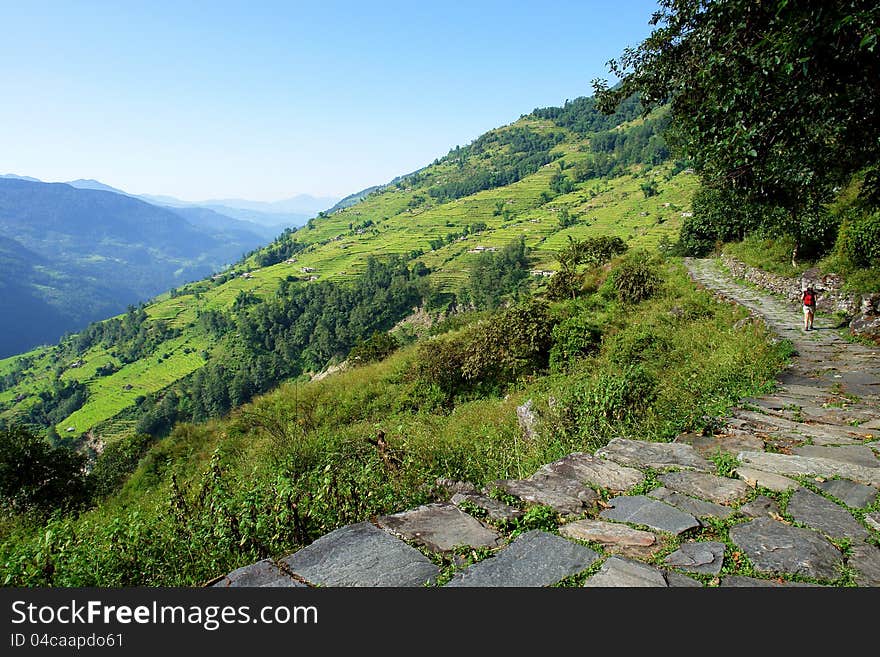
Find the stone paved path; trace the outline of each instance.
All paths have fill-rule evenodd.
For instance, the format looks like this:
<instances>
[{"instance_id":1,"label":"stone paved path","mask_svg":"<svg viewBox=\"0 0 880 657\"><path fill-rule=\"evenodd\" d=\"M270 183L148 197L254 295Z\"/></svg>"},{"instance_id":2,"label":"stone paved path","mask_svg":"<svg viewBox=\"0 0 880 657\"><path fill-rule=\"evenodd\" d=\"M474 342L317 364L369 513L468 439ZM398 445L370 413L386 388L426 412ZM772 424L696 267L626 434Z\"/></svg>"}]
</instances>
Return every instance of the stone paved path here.
<instances>
[{"instance_id":1,"label":"stone paved path","mask_svg":"<svg viewBox=\"0 0 880 657\"><path fill-rule=\"evenodd\" d=\"M804 332L799 307L731 280L712 260L685 260L694 282L744 306L783 338L791 340L798 354L772 394L742 401L713 436L686 434L669 443L616 439L594 454L575 453L544 466L524 480L499 480L479 491L469 482L446 482L448 499L336 530L277 562L264 560L218 578L212 586L492 586L551 586L564 580L588 587L697 586L880 586L880 348L851 344L836 332L833 318L817 316L814 331ZM533 529L510 539L501 531L532 505L552 506L563 520L557 533ZM738 460L736 478L719 476L713 457L723 452ZM457 556L455 546L470 546L488 556L472 564ZM519 501L512 507L488 495L499 490ZM443 575L437 563L458 563L454 573Z\"/></svg>"}]
</instances>

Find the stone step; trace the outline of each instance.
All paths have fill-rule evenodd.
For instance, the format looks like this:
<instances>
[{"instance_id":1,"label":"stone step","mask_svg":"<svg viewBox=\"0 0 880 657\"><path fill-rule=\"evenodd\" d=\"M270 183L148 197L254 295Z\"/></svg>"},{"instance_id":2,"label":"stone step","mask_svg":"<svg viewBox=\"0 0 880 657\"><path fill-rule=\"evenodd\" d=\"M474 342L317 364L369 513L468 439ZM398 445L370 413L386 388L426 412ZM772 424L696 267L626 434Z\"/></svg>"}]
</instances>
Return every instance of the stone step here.
<instances>
[{"instance_id":1,"label":"stone step","mask_svg":"<svg viewBox=\"0 0 880 657\"><path fill-rule=\"evenodd\" d=\"M619 438L615 438L604 447L596 451L596 455L631 467L662 469L671 468L687 468L708 472L714 471L714 465L701 456L692 446L684 443L663 443Z\"/></svg>"},{"instance_id":2,"label":"stone step","mask_svg":"<svg viewBox=\"0 0 880 657\"><path fill-rule=\"evenodd\" d=\"M744 552L758 571L773 574L796 574L818 579L834 580L839 576L839 568L843 563L842 555L834 545L816 531L792 526L769 518L759 518L731 527L729 534L732 542Z\"/></svg>"},{"instance_id":3,"label":"stone step","mask_svg":"<svg viewBox=\"0 0 880 657\"><path fill-rule=\"evenodd\" d=\"M641 495L615 497L608 501L609 507L600 513L601 518L645 526L654 529L676 535L701 525L694 516L664 502Z\"/></svg>"},{"instance_id":4,"label":"stone step","mask_svg":"<svg viewBox=\"0 0 880 657\"><path fill-rule=\"evenodd\" d=\"M497 521L511 521L524 516L524 511L483 494L475 493L455 493L451 498L450 502L460 508L468 504L470 504L486 512L488 518Z\"/></svg>"},{"instance_id":5,"label":"stone step","mask_svg":"<svg viewBox=\"0 0 880 657\"><path fill-rule=\"evenodd\" d=\"M792 454L810 457L819 457L851 464L869 467L880 467L880 461L870 447L863 445L828 446L805 445L791 449Z\"/></svg>"},{"instance_id":6,"label":"stone step","mask_svg":"<svg viewBox=\"0 0 880 657\"><path fill-rule=\"evenodd\" d=\"M704 525L702 518L714 518L725 519L735 514L736 510L728 506L724 506L673 491L661 486L654 489L647 494L648 497L661 501L697 518L698 522Z\"/></svg>"},{"instance_id":7,"label":"stone step","mask_svg":"<svg viewBox=\"0 0 880 657\"><path fill-rule=\"evenodd\" d=\"M858 541L868 539L868 531L843 507L815 493L804 488L798 488L791 497L788 503L787 511L793 519L807 526L820 531L833 538L848 538Z\"/></svg>"},{"instance_id":8,"label":"stone step","mask_svg":"<svg viewBox=\"0 0 880 657\"><path fill-rule=\"evenodd\" d=\"M493 488L497 488L529 504L550 506L563 516L574 515L579 515L598 501L599 497L595 490L586 485L564 476L543 474L520 480L499 480L494 482L487 487L487 493Z\"/></svg>"},{"instance_id":9,"label":"stone step","mask_svg":"<svg viewBox=\"0 0 880 657\"><path fill-rule=\"evenodd\" d=\"M380 516L376 521L379 526L404 540L421 545L433 552L443 553L452 551L455 547L464 546L475 548L487 547L492 548L499 546L503 542L500 534L454 505L447 503L434 503L391 515Z\"/></svg>"},{"instance_id":10,"label":"stone step","mask_svg":"<svg viewBox=\"0 0 880 657\"><path fill-rule=\"evenodd\" d=\"M270 560L266 559L234 570L211 585L213 587L225 588L230 587L305 587L307 586L282 570Z\"/></svg>"},{"instance_id":11,"label":"stone step","mask_svg":"<svg viewBox=\"0 0 880 657\"><path fill-rule=\"evenodd\" d=\"M687 471L681 471L664 474L658 477L665 487L677 492L689 495L720 504L730 504L746 496L748 492L748 486L741 481L709 474Z\"/></svg>"},{"instance_id":12,"label":"stone step","mask_svg":"<svg viewBox=\"0 0 880 657\"><path fill-rule=\"evenodd\" d=\"M657 536L651 532L635 529L620 523L587 519L583 519L560 525L559 534L572 539L591 542L600 544L606 551L631 557L648 558L661 549L662 545Z\"/></svg>"},{"instance_id":13,"label":"stone step","mask_svg":"<svg viewBox=\"0 0 880 657\"><path fill-rule=\"evenodd\" d=\"M816 475L827 477L833 477L837 476L875 487L880 489L880 468L872 468L819 457L804 456L762 452L743 452L737 457L743 464L749 467L767 472L785 475L811 476Z\"/></svg>"},{"instance_id":14,"label":"stone step","mask_svg":"<svg viewBox=\"0 0 880 657\"><path fill-rule=\"evenodd\" d=\"M709 575L718 575L722 568L726 548L725 544L718 542L711 542L695 541L682 544L679 549L668 555L664 560L664 564L693 573Z\"/></svg>"},{"instance_id":15,"label":"stone step","mask_svg":"<svg viewBox=\"0 0 880 657\"><path fill-rule=\"evenodd\" d=\"M423 586L434 581L440 569L419 551L367 521L343 527L326 534L309 545L282 560L285 567L301 579L314 585L336 587L410 587Z\"/></svg>"},{"instance_id":16,"label":"stone step","mask_svg":"<svg viewBox=\"0 0 880 657\"><path fill-rule=\"evenodd\" d=\"M508 546L498 551L496 555L478 562L455 574L445 586L452 587L541 587L553 585L563 579L586 570L599 556L595 551L561 537L538 530L532 530L519 536Z\"/></svg>"},{"instance_id":17,"label":"stone step","mask_svg":"<svg viewBox=\"0 0 880 657\"><path fill-rule=\"evenodd\" d=\"M645 479L644 475L640 470L622 465L613 461L584 453L573 453L563 458L543 466L537 471L537 475L561 476L569 478L582 483L616 492L623 492L641 483Z\"/></svg>"},{"instance_id":18,"label":"stone step","mask_svg":"<svg viewBox=\"0 0 880 657\"><path fill-rule=\"evenodd\" d=\"M617 587L699 587L703 585L697 580L677 573L662 570L639 561L614 556L608 558L597 572L586 580L584 586L604 588Z\"/></svg>"},{"instance_id":19,"label":"stone step","mask_svg":"<svg viewBox=\"0 0 880 657\"><path fill-rule=\"evenodd\" d=\"M874 503L878 496L878 489L854 482L846 479L833 479L815 484L826 493L842 501L848 506L852 508L864 508Z\"/></svg>"}]
</instances>

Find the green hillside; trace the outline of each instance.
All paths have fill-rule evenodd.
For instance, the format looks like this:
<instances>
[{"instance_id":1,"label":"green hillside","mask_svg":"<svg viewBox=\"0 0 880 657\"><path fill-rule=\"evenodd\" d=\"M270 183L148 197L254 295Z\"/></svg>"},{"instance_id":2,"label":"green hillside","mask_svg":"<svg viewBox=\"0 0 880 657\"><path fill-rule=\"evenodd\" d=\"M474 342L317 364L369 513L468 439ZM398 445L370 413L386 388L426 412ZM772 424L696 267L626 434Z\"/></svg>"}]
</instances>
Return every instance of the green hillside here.
<instances>
[{"instance_id":1,"label":"green hillside","mask_svg":"<svg viewBox=\"0 0 880 657\"><path fill-rule=\"evenodd\" d=\"M447 302L460 292L481 252L500 248L523 237L533 270L556 270L556 254L571 238L614 234L633 247L656 248L663 238L675 238L697 182L692 173L671 161L658 131L666 124L661 115L641 120L639 103L629 100L612 117L598 113L591 99L582 98L559 108L540 109L451 152L423 169L372 192L356 204L311 220L306 227L283 234L273 245L257 251L225 272L161 295L138 311L137 325L122 333L109 331L98 340L82 337L95 332L95 326L56 345L0 361L0 419L51 428L50 434L110 441L131 431L142 412L144 398L188 377L208 363L223 364L237 348L233 339L206 328L206 316L235 314L238 304L273 298L283 280L292 285L343 284L365 273L369 257L398 256L411 266L420 261L431 271L426 277L434 297ZM340 346L298 369L314 371L344 357L357 335ZM130 325L134 314L108 321ZM545 285L546 277L532 276L534 286ZM298 373L290 367L275 378Z\"/></svg>"}]
</instances>

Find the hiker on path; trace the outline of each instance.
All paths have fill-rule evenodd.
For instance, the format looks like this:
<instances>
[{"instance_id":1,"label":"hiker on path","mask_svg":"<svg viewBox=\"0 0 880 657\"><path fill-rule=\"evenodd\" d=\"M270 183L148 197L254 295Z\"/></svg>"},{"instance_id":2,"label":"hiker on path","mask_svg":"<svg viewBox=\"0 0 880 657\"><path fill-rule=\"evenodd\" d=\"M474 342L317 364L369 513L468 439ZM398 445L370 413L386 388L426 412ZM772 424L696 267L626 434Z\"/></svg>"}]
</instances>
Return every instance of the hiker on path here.
<instances>
[{"instance_id":1,"label":"hiker on path","mask_svg":"<svg viewBox=\"0 0 880 657\"><path fill-rule=\"evenodd\" d=\"M804 327L806 331L812 330L816 304L816 294L812 286L808 286L804 291L802 296L804 319Z\"/></svg>"}]
</instances>

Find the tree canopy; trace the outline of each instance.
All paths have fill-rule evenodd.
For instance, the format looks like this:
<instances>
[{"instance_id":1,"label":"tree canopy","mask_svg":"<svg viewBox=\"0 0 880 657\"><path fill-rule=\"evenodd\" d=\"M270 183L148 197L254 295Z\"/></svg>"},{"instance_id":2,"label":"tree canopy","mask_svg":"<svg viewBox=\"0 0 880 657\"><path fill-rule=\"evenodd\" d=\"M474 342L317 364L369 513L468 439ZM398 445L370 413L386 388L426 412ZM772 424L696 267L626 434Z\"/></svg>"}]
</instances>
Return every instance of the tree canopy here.
<instances>
[{"instance_id":1,"label":"tree canopy","mask_svg":"<svg viewBox=\"0 0 880 657\"><path fill-rule=\"evenodd\" d=\"M873 0L852 0L821 3L804 0L662 0L650 23L656 28L641 44L609 63L611 71L622 81L612 89L602 80L593 81L602 110L610 113L624 100L637 93L646 112L660 105L670 105L671 125L667 138L679 157L690 160L706 187L729 190L748 202L786 208L781 228L799 238L806 219L856 172L865 172L862 196L875 205L880 199L880 89L880 59L877 48L880 37L880 6Z\"/></svg>"}]
</instances>

